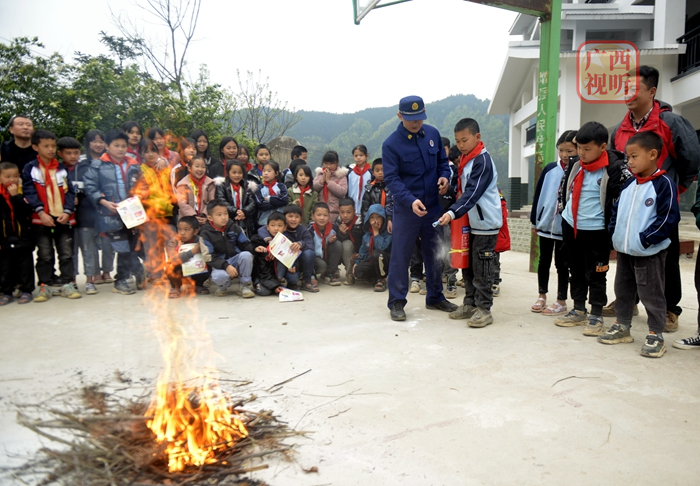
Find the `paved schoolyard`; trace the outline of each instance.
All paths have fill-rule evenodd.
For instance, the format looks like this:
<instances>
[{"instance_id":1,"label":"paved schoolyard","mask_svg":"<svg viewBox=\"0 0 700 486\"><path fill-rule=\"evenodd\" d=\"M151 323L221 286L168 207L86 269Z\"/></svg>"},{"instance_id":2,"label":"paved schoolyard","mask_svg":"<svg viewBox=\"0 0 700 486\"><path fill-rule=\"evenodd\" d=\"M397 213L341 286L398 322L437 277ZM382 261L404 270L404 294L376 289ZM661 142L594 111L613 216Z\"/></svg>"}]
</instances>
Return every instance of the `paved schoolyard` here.
<instances>
[{"instance_id":1,"label":"paved schoolyard","mask_svg":"<svg viewBox=\"0 0 700 486\"><path fill-rule=\"evenodd\" d=\"M683 259L684 307L679 333L667 336L668 353L660 360L644 359L638 353L646 334L644 310L633 322L634 343L607 347L581 335L581 328L561 329L550 319L528 311L536 296L536 276L527 272L527 254L508 252L502 256L504 284L494 306L495 324L483 329L468 329L463 321L451 321L441 312L425 310L423 296L410 293L407 322L390 322L384 294L375 293L368 287L322 287L319 294L306 294L303 302L279 304L274 298L198 297L198 307L220 358L217 364L227 378L252 380L240 393L257 393L261 398L250 407L270 408L291 425L314 433L307 438L297 438L296 463L272 458L269 469L253 475L275 485L324 485L389 484L418 485L497 484L694 484L700 476L700 353L671 348L670 341L694 333L697 309L692 277L694 261ZM16 462L11 456L34 451L42 442L15 422L15 403L37 402L87 383L110 380L118 368L140 385L151 386L162 364L158 343L149 325L150 316L140 296L112 295L103 285L100 294L73 301L56 297L45 304L11 305L0 310L0 465ZM175 314L185 316L192 310L182 299L168 304ZM265 389L310 369L271 394ZM302 469L317 466L320 473L304 474Z\"/></svg>"}]
</instances>

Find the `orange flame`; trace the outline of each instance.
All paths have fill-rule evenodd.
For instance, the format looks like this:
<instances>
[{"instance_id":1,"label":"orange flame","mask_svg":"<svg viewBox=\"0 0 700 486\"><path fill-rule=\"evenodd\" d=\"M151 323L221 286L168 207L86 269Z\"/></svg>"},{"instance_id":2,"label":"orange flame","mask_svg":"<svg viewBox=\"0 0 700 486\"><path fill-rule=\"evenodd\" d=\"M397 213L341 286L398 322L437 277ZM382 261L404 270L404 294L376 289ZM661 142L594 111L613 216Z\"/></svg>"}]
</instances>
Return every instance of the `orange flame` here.
<instances>
[{"instance_id":1,"label":"orange flame","mask_svg":"<svg viewBox=\"0 0 700 486\"><path fill-rule=\"evenodd\" d=\"M168 460L168 467L171 472L181 471L190 466L200 466L217 462L217 451L231 447L235 442L247 436L248 432L243 422L232 407L230 397L220 389L217 372L213 371L211 360L215 355L203 320L199 319L195 299L185 297L185 309L168 304L168 285L157 281L144 295L145 304L153 311L155 331L159 339L165 366L158 379L155 395L146 413L148 426L154 434L157 442L164 445ZM168 226L161 210L164 201L172 200L172 193L162 184L167 175L159 173L143 179L136 190L151 220L143 225L141 239L147 250L147 265L149 273L163 272L167 276L173 276L174 266L168 261L167 240L175 235L174 229Z\"/></svg>"}]
</instances>

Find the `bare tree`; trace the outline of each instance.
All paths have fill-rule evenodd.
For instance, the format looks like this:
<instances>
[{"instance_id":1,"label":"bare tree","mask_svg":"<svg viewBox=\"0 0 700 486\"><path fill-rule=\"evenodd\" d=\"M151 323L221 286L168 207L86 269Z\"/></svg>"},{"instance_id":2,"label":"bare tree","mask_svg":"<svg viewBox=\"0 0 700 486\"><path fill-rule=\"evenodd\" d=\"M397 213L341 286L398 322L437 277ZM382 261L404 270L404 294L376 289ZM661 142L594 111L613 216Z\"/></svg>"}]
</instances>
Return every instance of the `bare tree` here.
<instances>
[{"instance_id":1,"label":"bare tree","mask_svg":"<svg viewBox=\"0 0 700 486\"><path fill-rule=\"evenodd\" d=\"M111 10L112 21L122 34L133 46L137 46L163 82L171 82L176 86L180 100L184 100L184 73L187 51L194 37L202 0L144 0L134 4L157 21L156 25L167 30L167 35L154 37L146 34L143 28L136 25L133 19L120 13L116 14Z\"/></svg>"},{"instance_id":2,"label":"bare tree","mask_svg":"<svg viewBox=\"0 0 700 486\"><path fill-rule=\"evenodd\" d=\"M283 135L303 118L296 113L294 108L288 108L288 103L277 99L277 92L272 92L269 86L269 78L262 79L261 71L258 71L257 80L253 72L247 71L245 79L241 78L241 73L237 70L240 92L237 96L238 100L238 110L233 120L234 131L243 131L252 140L260 142L266 142Z\"/></svg>"}]
</instances>

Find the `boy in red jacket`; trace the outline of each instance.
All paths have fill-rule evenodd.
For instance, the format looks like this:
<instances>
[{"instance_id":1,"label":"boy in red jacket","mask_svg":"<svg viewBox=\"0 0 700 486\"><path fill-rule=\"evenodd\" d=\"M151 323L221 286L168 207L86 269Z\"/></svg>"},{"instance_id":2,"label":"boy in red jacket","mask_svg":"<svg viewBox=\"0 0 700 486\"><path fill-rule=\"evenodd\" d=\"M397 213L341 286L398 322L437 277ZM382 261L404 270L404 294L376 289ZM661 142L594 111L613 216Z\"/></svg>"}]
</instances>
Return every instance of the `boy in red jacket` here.
<instances>
[{"instance_id":1,"label":"boy in red jacket","mask_svg":"<svg viewBox=\"0 0 700 486\"><path fill-rule=\"evenodd\" d=\"M46 130L36 130L32 135L32 147L38 153L37 158L25 166L22 173L23 189L25 199L34 213L32 219L37 247L36 271L40 287L34 302L45 302L53 295L48 286L57 284L61 286L57 294L72 299L76 299L82 297L74 283L75 268L73 260L73 231L72 226L75 222L73 215L75 204L75 193L68 180L68 173L64 165L56 160L56 135ZM54 277L55 254L58 254L60 277Z\"/></svg>"}]
</instances>

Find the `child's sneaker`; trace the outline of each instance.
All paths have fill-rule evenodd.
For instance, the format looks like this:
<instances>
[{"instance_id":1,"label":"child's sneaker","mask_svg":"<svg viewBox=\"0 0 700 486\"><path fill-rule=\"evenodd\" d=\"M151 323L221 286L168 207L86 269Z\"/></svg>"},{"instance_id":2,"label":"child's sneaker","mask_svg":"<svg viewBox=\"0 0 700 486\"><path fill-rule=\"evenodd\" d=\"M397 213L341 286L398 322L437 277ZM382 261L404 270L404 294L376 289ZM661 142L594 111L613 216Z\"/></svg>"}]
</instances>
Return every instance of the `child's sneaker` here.
<instances>
[{"instance_id":1,"label":"child's sneaker","mask_svg":"<svg viewBox=\"0 0 700 486\"><path fill-rule=\"evenodd\" d=\"M112 283L116 282L115 281L115 279L111 276L109 272L102 274L102 279L105 284Z\"/></svg>"},{"instance_id":2,"label":"child's sneaker","mask_svg":"<svg viewBox=\"0 0 700 486\"><path fill-rule=\"evenodd\" d=\"M44 284L41 284L38 292L35 298L34 297L34 302L38 302L39 303L44 302L48 300L52 297L52 293L48 287Z\"/></svg>"},{"instance_id":3,"label":"child's sneaker","mask_svg":"<svg viewBox=\"0 0 700 486\"><path fill-rule=\"evenodd\" d=\"M456 285L460 287L464 287L465 286L464 284L464 280L463 278L458 280L457 279Z\"/></svg>"},{"instance_id":4,"label":"child's sneaker","mask_svg":"<svg viewBox=\"0 0 700 486\"><path fill-rule=\"evenodd\" d=\"M342 285L341 282L340 277L337 275L333 275L335 276L330 277L328 284L331 286L338 286Z\"/></svg>"},{"instance_id":5,"label":"child's sneaker","mask_svg":"<svg viewBox=\"0 0 700 486\"><path fill-rule=\"evenodd\" d=\"M121 294L126 295L131 295L135 293L135 290L129 286L127 280L123 279L122 280L118 280L114 282L114 287L112 288L112 292Z\"/></svg>"},{"instance_id":6,"label":"child's sneaker","mask_svg":"<svg viewBox=\"0 0 700 486\"><path fill-rule=\"evenodd\" d=\"M449 319L468 319L472 317L475 313L477 309L475 306L465 305L461 305L454 311L449 313Z\"/></svg>"},{"instance_id":7,"label":"child's sneaker","mask_svg":"<svg viewBox=\"0 0 700 486\"><path fill-rule=\"evenodd\" d=\"M697 334L688 338L683 339L679 340L673 342L672 346L679 349L688 350L700 350L700 333Z\"/></svg>"},{"instance_id":8,"label":"child's sneaker","mask_svg":"<svg viewBox=\"0 0 700 486\"><path fill-rule=\"evenodd\" d=\"M457 297L457 287L453 285L454 286L447 286L446 290L444 293L445 297L449 299L453 299Z\"/></svg>"},{"instance_id":9,"label":"child's sneaker","mask_svg":"<svg viewBox=\"0 0 700 486\"><path fill-rule=\"evenodd\" d=\"M420 285L419 295L427 295L427 284L423 282Z\"/></svg>"},{"instance_id":10,"label":"child's sneaker","mask_svg":"<svg viewBox=\"0 0 700 486\"><path fill-rule=\"evenodd\" d=\"M587 311L573 309L561 317L556 318L554 321L555 325L562 327L566 327L585 326L588 319L588 315Z\"/></svg>"},{"instance_id":11,"label":"child's sneaker","mask_svg":"<svg viewBox=\"0 0 700 486\"><path fill-rule=\"evenodd\" d=\"M658 358L662 357L666 350L663 337L653 333L651 333L646 336L645 342L640 352L641 355L647 357Z\"/></svg>"},{"instance_id":12,"label":"child's sneaker","mask_svg":"<svg viewBox=\"0 0 700 486\"><path fill-rule=\"evenodd\" d=\"M227 294L227 289L219 288L217 288L214 293L214 296L217 297L225 297Z\"/></svg>"},{"instance_id":13,"label":"child's sneaker","mask_svg":"<svg viewBox=\"0 0 700 486\"><path fill-rule=\"evenodd\" d=\"M82 297L75 284L71 282L72 283L67 283L62 286L60 295L66 298L71 299L77 299Z\"/></svg>"},{"instance_id":14,"label":"child's sneaker","mask_svg":"<svg viewBox=\"0 0 700 486\"><path fill-rule=\"evenodd\" d=\"M92 282L88 282L85 284L86 294L89 295L94 295L98 293L98 291L94 283Z\"/></svg>"},{"instance_id":15,"label":"child's sneaker","mask_svg":"<svg viewBox=\"0 0 700 486\"><path fill-rule=\"evenodd\" d=\"M498 297L500 294L500 285L494 284L492 287L492 293L493 297Z\"/></svg>"},{"instance_id":16,"label":"child's sneaker","mask_svg":"<svg viewBox=\"0 0 700 486\"><path fill-rule=\"evenodd\" d=\"M664 332L670 332L670 333L678 331L678 315L672 312L667 311L666 323L664 328Z\"/></svg>"},{"instance_id":17,"label":"child's sneaker","mask_svg":"<svg viewBox=\"0 0 700 486\"><path fill-rule=\"evenodd\" d=\"M599 316L594 316L590 315L588 321L588 323L583 332L583 335L588 336L598 336L602 335L605 331L604 326L604 321L603 317Z\"/></svg>"},{"instance_id":18,"label":"child's sneaker","mask_svg":"<svg viewBox=\"0 0 700 486\"><path fill-rule=\"evenodd\" d=\"M630 343L634 341L634 338L631 336L629 327L626 329L616 322L609 330L597 337L598 342L605 344L609 344Z\"/></svg>"},{"instance_id":19,"label":"child's sneaker","mask_svg":"<svg viewBox=\"0 0 700 486\"><path fill-rule=\"evenodd\" d=\"M344 285L354 285L355 281L354 275L350 271L346 271L346 276L344 281L343 282Z\"/></svg>"},{"instance_id":20,"label":"child's sneaker","mask_svg":"<svg viewBox=\"0 0 700 486\"><path fill-rule=\"evenodd\" d=\"M421 286L419 281L417 280L412 280L411 283L410 289L410 293L419 293L421 289Z\"/></svg>"},{"instance_id":21,"label":"child's sneaker","mask_svg":"<svg viewBox=\"0 0 700 486\"><path fill-rule=\"evenodd\" d=\"M467 326L475 328L482 328L488 325L493 323L493 318L491 312L488 310L480 308L477 308L472 317L467 321Z\"/></svg>"},{"instance_id":22,"label":"child's sneaker","mask_svg":"<svg viewBox=\"0 0 700 486\"><path fill-rule=\"evenodd\" d=\"M252 287L252 284L240 284L240 288L238 294L239 295L243 298L251 298L255 297L255 294Z\"/></svg>"}]
</instances>

